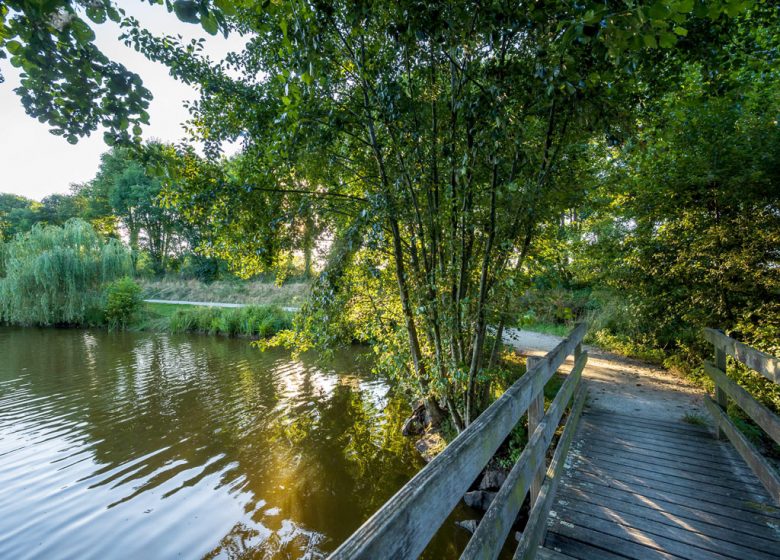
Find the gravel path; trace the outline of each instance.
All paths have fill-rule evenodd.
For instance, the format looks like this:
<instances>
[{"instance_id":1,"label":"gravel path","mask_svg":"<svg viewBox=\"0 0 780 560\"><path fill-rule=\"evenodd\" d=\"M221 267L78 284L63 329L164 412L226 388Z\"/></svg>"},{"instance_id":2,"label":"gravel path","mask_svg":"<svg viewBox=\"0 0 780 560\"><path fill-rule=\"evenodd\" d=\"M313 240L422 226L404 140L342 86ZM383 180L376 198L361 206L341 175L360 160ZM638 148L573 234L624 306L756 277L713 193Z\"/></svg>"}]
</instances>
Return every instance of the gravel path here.
<instances>
[{"instance_id":1,"label":"gravel path","mask_svg":"<svg viewBox=\"0 0 780 560\"><path fill-rule=\"evenodd\" d=\"M703 391L662 368L609 353L591 346L584 346L590 357L583 375L589 386L588 406L593 409L664 420L681 420L685 414L696 414L706 421L711 421L703 404ZM541 356L550 351L561 341L561 337L516 329L506 329L503 341L525 355ZM567 362L571 368L571 358Z\"/></svg>"}]
</instances>

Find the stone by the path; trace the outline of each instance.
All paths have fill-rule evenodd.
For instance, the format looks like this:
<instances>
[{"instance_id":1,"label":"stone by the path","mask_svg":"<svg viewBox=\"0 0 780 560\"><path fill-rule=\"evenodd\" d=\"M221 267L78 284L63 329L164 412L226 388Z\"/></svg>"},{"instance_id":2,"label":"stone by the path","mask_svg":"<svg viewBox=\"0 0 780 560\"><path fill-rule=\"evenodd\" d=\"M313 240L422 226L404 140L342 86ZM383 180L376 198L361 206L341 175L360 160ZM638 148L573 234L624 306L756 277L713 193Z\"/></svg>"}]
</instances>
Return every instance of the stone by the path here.
<instances>
[{"instance_id":1,"label":"stone by the path","mask_svg":"<svg viewBox=\"0 0 780 560\"><path fill-rule=\"evenodd\" d=\"M472 534L475 532L479 522L478 520L470 519L466 520L456 521L455 524L460 527L466 530Z\"/></svg>"},{"instance_id":2,"label":"stone by the path","mask_svg":"<svg viewBox=\"0 0 780 560\"><path fill-rule=\"evenodd\" d=\"M502 471L495 469L487 469L484 473L479 485L479 490L496 490L501 487L506 479L506 474Z\"/></svg>"},{"instance_id":3,"label":"stone by the path","mask_svg":"<svg viewBox=\"0 0 780 560\"><path fill-rule=\"evenodd\" d=\"M470 507L486 511L497 494L496 492L490 492L482 490L475 491L467 492L464 496L464 502Z\"/></svg>"}]
</instances>

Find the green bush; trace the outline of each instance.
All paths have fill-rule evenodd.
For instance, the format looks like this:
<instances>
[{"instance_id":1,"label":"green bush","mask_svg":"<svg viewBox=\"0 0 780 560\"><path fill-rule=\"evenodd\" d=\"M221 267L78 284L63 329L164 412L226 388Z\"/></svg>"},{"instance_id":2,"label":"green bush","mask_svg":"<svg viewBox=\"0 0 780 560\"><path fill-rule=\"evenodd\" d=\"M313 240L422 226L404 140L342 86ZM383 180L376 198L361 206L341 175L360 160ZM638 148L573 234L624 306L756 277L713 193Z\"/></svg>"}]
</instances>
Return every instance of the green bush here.
<instances>
[{"instance_id":1,"label":"green bush","mask_svg":"<svg viewBox=\"0 0 780 560\"><path fill-rule=\"evenodd\" d=\"M106 303L104 309L105 317L110 328L114 329L127 327L135 318L141 307L142 303L140 286L134 282L131 278L125 277L110 284L106 290Z\"/></svg>"}]
</instances>

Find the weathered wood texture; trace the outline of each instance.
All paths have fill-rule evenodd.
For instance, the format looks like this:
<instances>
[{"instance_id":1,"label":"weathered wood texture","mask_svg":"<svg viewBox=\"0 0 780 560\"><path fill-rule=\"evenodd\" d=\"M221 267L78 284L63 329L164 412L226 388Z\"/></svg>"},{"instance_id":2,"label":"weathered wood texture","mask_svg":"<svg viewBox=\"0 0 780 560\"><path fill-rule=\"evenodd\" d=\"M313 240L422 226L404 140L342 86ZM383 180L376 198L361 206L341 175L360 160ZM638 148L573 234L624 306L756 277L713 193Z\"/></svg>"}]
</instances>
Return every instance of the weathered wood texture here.
<instances>
[{"instance_id":1,"label":"weathered wood texture","mask_svg":"<svg viewBox=\"0 0 780 560\"><path fill-rule=\"evenodd\" d=\"M580 383L582 371L587 360L587 354L582 354L551 404L548 410L531 435L527 444L478 526L462 555L461 560L473 559L492 560L498 556L511 529L528 492L536 472L545 468L546 452L569 402Z\"/></svg>"},{"instance_id":2,"label":"weathered wood texture","mask_svg":"<svg viewBox=\"0 0 780 560\"><path fill-rule=\"evenodd\" d=\"M762 483L772 497L776 504L780 505L780 474L770 463L748 440L731 420L727 412L728 401L729 397L757 424L766 432L775 443L780 444L780 418L770 410L762 405L737 383L728 377L726 355L728 354L778 384L778 359L758 351L715 330L705 328L704 335L714 346L715 363L704 361L704 370L715 383L715 401L708 398L704 401L716 424L719 439L728 438Z\"/></svg>"},{"instance_id":3,"label":"weathered wood texture","mask_svg":"<svg viewBox=\"0 0 780 560\"><path fill-rule=\"evenodd\" d=\"M534 366L485 411L440 454L387 502L331 555L331 559L345 560L362 559L369 560L417 558L441 525L504 440L567 357L580 345L586 331L586 324L580 324L565 339Z\"/></svg>"},{"instance_id":4,"label":"weathered wood texture","mask_svg":"<svg viewBox=\"0 0 780 560\"><path fill-rule=\"evenodd\" d=\"M546 550L569 558L583 560L621 559L754 560L780 559L780 511L761 484L728 443L716 440L708 430L678 422L669 422L585 410L582 416L548 520L548 531L542 551L536 558L556 558Z\"/></svg>"},{"instance_id":5,"label":"weathered wood texture","mask_svg":"<svg viewBox=\"0 0 780 560\"><path fill-rule=\"evenodd\" d=\"M716 330L707 328L703 330L705 338L715 346L715 348L722 350L750 368L760 373L765 377L775 383L780 384L780 359L757 350L747 345L727 336L721 332Z\"/></svg>"},{"instance_id":6,"label":"weathered wood texture","mask_svg":"<svg viewBox=\"0 0 780 560\"><path fill-rule=\"evenodd\" d=\"M709 398L705 398L705 404L719 427L725 434L771 495L776 504L780 504L780 476L767 459L762 456L759 452L733 423L725 412Z\"/></svg>"},{"instance_id":7,"label":"weathered wood texture","mask_svg":"<svg viewBox=\"0 0 780 560\"><path fill-rule=\"evenodd\" d=\"M522 537L513 557L514 560L531 560L539 555L539 545L543 540L547 527L546 523L553 500L557 491L558 485L573 437L577 430L581 413L587 396L587 388L581 383L572 406L563 432L559 440L548 470L546 479L539 494L537 502L532 506Z\"/></svg>"},{"instance_id":8,"label":"weathered wood texture","mask_svg":"<svg viewBox=\"0 0 780 560\"><path fill-rule=\"evenodd\" d=\"M716 385L724 391L728 397L732 398L738 406L768 434L776 443L780 444L780 417L754 399L747 391L734 381L727 377L726 373L709 362L705 362L704 365L705 372L712 378Z\"/></svg>"}]
</instances>

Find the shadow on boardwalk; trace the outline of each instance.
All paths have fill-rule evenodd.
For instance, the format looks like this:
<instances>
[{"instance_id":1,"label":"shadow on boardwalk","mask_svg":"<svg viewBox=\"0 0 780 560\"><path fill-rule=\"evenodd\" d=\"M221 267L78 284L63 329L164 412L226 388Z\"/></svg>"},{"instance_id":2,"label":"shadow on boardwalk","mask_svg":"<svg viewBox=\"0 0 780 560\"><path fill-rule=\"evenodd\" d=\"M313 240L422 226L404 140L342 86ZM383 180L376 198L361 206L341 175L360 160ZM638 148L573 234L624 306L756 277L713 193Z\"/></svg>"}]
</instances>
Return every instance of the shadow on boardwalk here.
<instances>
[{"instance_id":1,"label":"shadow on boardwalk","mask_svg":"<svg viewBox=\"0 0 780 560\"><path fill-rule=\"evenodd\" d=\"M716 440L712 426L695 426L682 422L683 415L694 413L705 417L701 392L663 370L589 348L590 359L584 373L591 396L569 456L548 523L548 534L540 558L613 559L780 559L780 512L761 484L729 443ZM560 340L556 337L514 330L508 332L505 341L527 355L542 355Z\"/></svg>"}]
</instances>

